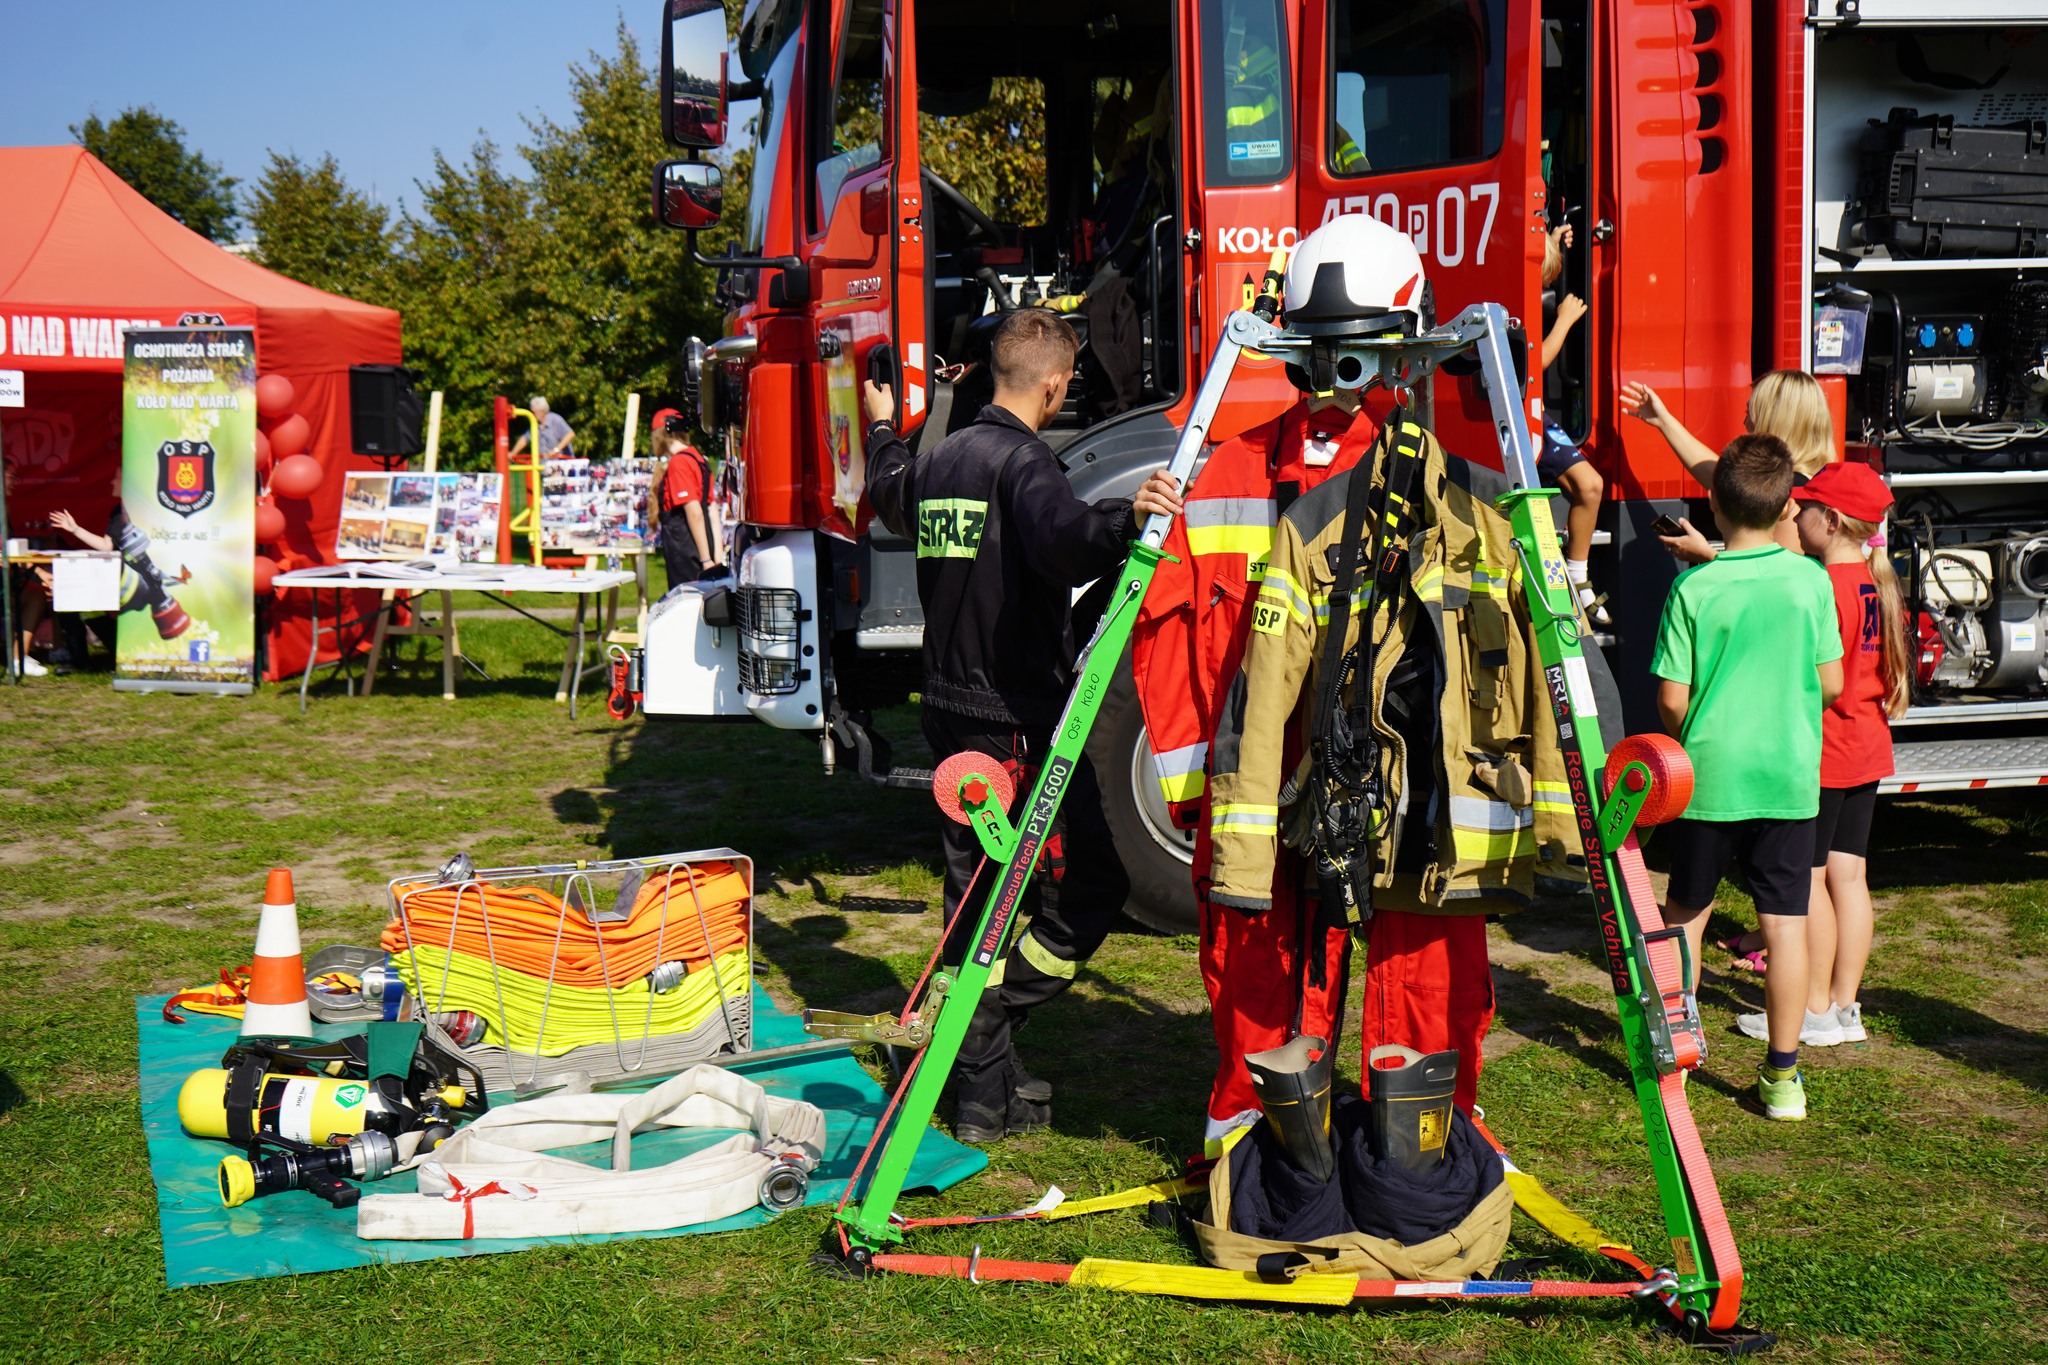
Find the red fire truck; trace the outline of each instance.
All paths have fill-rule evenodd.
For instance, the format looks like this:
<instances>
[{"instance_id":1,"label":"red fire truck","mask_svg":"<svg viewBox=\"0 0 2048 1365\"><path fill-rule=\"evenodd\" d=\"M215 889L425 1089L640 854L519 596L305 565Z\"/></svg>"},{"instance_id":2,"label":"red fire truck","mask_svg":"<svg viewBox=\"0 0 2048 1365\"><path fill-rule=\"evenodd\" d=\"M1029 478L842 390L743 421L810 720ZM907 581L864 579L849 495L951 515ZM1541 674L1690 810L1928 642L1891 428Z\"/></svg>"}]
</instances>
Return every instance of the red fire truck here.
<instances>
[{"instance_id":1,"label":"red fire truck","mask_svg":"<svg viewBox=\"0 0 2048 1365\"><path fill-rule=\"evenodd\" d=\"M1579 438L1608 485L1591 567L1614 623L1601 637L1627 693L1632 729L1656 728L1645 665L1674 564L1649 527L1663 513L1712 524L1701 490L1655 431L1621 409L1620 387L1640 379L1713 446L1741 429L1752 379L1780 366L1822 373L1847 457L1874 462L1900 496L1888 547L1909 590L1922 647L1915 705L1900 729L1898 791L2048 783L2048 5L2026 0L751 0L735 46L715 0L664 0L663 129L689 156L656 169L655 212L668 225L698 231L718 222L729 103L751 99L752 185L737 248L712 258L729 335L685 350L704 425L726 452L737 581L672 590L645 640L645 707L652 716L745 717L817 736L825 759L881 783L919 785L927 776L895 767L871 717L919 687L914 547L870 522L858 385L871 368L893 375L911 441L928 444L972 417L989 393L977 349L1004 310L1058 306L1085 341L1065 413L1048 435L1082 498L1125 495L1166 459L1216 336L1274 250L1339 213L1369 213L1409 233L1426 261L1437 317L1498 300L1538 339L1546 231L1574 226L1561 282L1591 308L1547 375L1531 359L1523 406ZM1142 921L1173 930L1193 925L1185 838L1167 819L1128 682L1097 725L1094 752ZM1004 222L933 169L928 154L1004 80L1043 99L1043 222ZM1419 401L1449 449L1490 461L1496 448L1478 378L1442 378ZM1276 362L1260 361L1217 419L1217 440L1269 418L1295 396Z\"/></svg>"}]
</instances>

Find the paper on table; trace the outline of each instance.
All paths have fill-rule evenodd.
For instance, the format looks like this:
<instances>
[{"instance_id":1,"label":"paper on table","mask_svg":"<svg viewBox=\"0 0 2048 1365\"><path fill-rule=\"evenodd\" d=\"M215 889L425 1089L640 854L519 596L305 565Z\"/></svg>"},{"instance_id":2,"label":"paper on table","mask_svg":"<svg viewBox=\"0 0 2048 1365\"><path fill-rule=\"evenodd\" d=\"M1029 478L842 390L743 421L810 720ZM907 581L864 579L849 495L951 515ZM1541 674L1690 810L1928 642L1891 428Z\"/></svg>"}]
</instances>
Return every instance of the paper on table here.
<instances>
[{"instance_id":1,"label":"paper on table","mask_svg":"<svg viewBox=\"0 0 2048 1365\"><path fill-rule=\"evenodd\" d=\"M118 611L120 603L120 559L112 553L55 554L52 563L53 584L52 609L58 612L95 612Z\"/></svg>"}]
</instances>

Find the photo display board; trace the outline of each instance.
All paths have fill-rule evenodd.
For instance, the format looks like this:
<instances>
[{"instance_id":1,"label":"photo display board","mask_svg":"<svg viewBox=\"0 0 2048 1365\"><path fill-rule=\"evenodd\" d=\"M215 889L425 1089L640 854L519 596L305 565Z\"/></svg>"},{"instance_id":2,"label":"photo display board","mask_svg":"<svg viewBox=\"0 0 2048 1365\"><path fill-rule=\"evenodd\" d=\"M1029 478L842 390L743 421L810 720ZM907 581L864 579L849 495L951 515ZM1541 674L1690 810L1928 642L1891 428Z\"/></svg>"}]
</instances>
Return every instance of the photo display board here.
<instances>
[{"instance_id":1,"label":"photo display board","mask_svg":"<svg viewBox=\"0 0 2048 1365\"><path fill-rule=\"evenodd\" d=\"M454 558L462 562L497 562L497 539L504 480L497 473L360 473L346 476L335 550L339 559L387 559Z\"/></svg>"}]
</instances>

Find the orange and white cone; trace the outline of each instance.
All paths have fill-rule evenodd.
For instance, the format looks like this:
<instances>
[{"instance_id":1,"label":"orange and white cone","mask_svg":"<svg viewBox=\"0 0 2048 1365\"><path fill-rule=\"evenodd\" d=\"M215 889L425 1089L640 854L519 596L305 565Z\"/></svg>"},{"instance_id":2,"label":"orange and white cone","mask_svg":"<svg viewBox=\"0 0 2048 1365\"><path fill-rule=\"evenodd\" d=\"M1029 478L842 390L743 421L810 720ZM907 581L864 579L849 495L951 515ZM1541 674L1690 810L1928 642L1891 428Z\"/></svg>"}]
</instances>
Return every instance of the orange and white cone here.
<instances>
[{"instance_id":1,"label":"orange and white cone","mask_svg":"<svg viewBox=\"0 0 2048 1365\"><path fill-rule=\"evenodd\" d=\"M240 1036L310 1036L313 1029L306 992L292 876L289 869L275 868L268 873Z\"/></svg>"}]
</instances>

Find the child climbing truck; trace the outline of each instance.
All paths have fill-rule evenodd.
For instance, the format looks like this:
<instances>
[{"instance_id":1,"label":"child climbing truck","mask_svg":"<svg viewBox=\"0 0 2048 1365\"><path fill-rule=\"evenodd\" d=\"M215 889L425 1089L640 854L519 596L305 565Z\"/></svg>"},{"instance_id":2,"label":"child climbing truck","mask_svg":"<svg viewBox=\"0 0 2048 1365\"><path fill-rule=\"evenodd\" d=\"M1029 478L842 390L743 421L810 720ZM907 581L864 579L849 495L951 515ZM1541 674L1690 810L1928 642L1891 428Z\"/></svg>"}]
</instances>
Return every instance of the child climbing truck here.
<instances>
[{"instance_id":1,"label":"child climbing truck","mask_svg":"<svg viewBox=\"0 0 2048 1365\"><path fill-rule=\"evenodd\" d=\"M1772 963L1766 982L1767 1057L1759 1069L1759 1093L1765 1114L1775 1120L1802 1121L1807 1109L1797 1058L1808 986L1806 933L1822 754L1821 712L1843 692L1842 649L1829 577L1818 564L1777 544L1773 535L1793 486L1793 456L1777 437L1748 434L1734 439L1720 455L1710 497L1727 546L1713 561L1681 573L1667 601L1651 668L1659 683L1658 706L1668 731L1681 741L1695 766L1695 788L1685 815L1667 828L1672 863L1664 922L1683 926L1691 944L1696 984L1702 934L1724 869L1734 859L1749 882Z\"/></svg>"},{"instance_id":2,"label":"child climbing truck","mask_svg":"<svg viewBox=\"0 0 2048 1365\"><path fill-rule=\"evenodd\" d=\"M1550 409L1551 397L1548 373L1561 354L1571 330L1587 313L1587 303L1575 294L1555 291L1564 266L1563 249L1572 245L1573 231L1568 222L1551 231L1546 238L1542 278L1547 326L1542 343L1542 364L1546 374L1546 404L1538 472L1545 483L1557 486L1567 500L1565 566L1576 597L1594 625L1610 625L1608 613L1589 581L1588 558L1604 489L1604 480Z\"/></svg>"}]
</instances>

